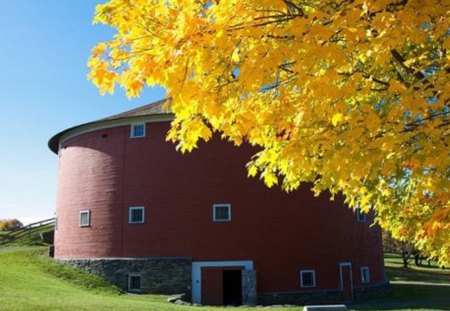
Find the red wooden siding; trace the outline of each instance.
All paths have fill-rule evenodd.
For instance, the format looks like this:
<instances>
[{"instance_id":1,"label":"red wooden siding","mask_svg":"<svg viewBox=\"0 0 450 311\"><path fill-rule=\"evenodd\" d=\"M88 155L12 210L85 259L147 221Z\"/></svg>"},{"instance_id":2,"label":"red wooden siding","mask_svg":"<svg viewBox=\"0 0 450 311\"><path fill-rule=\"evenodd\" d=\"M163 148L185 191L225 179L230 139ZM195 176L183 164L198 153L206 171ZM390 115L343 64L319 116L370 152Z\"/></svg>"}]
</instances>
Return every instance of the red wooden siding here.
<instances>
[{"instance_id":1,"label":"red wooden siding","mask_svg":"<svg viewBox=\"0 0 450 311\"><path fill-rule=\"evenodd\" d=\"M267 189L259 179L247 178L245 165L254 151L248 147L235 148L232 144L215 139L189 154L182 155L175 151L174 145L164 142L169 122L147 123L145 138L129 139L129 126L116 127L79 135L63 143L59 163L57 211L58 222L55 253L56 258L190 256L194 261L253 260L258 274L258 292L292 291L300 290L299 270L316 269L317 289L339 288L339 262L352 262L355 287L360 285L359 269L362 265L370 267L370 284L384 283L380 230L376 227L369 228L370 219L365 223L358 223L353 212L342 206L341 200L330 202L326 195L315 198L307 186L288 195L277 188ZM228 222L212 222L212 206L216 203L231 203L232 220ZM145 206L145 224L128 224L128 206ZM78 224L79 210L91 210L91 228L80 228Z\"/></svg>"}]
</instances>

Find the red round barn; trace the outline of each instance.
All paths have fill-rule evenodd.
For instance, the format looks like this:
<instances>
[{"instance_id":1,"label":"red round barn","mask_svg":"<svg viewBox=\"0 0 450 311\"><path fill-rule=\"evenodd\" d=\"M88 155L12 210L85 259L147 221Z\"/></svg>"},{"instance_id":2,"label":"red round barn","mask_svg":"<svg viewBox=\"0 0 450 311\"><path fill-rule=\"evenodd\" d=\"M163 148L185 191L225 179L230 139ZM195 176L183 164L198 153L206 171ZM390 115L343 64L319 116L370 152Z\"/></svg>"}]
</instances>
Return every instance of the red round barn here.
<instances>
[{"instance_id":1,"label":"red round barn","mask_svg":"<svg viewBox=\"0 0 450 311\"><path fill-rule=\"evenodd\" d=\"M277 188L268 189L259 179L248 178L245 166L256 150L248 146L237 147L216 137L193 152L182 155L165 139L173 115L164 111L162 101L114 116L68 129L52 137L49 143L51 150L58 154L57 227L55 234L55 258L99 274L128 291L160 293L187 293L193 302L212 305L247 304L333 302L351 300L378 294L387 287L384 274L380 228L371 225L372 217L345 208L341 197L333 201L326 195L315 197L307 185L289 194Z\"/></svg>"}]
</instances>

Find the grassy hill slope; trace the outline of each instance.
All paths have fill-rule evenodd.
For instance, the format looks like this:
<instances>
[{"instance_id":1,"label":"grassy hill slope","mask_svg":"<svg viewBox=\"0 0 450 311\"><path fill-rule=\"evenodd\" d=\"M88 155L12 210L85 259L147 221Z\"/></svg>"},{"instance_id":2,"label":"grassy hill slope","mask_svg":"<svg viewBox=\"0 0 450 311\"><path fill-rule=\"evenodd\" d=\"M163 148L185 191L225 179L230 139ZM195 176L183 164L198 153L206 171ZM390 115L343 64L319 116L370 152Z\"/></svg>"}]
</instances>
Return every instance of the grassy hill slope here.
<instances>
[{"instance_id":1,"label":"grassy hill slope","mask_svg":"<svg viewBox=\"0 0 450 311\"><path fill-rule=\"evenodd\" d=\"M0 310L113 310L184 311L199 310L199 307L181 306L166 302L166 296L150 295L137 295L121 294L119 290L97 277L68 266L58 264L45 256L46 248L38 247L9 247L0 249ZM220 308L208 307L202 307L201 311L216 310ZM285 311L298 310L298 307L279 309ZM257 310L254 308L239 308L239 310Z\"/></svg>"},{"instance_id":2,"label":"grassy hill slope","mask_svg":"<svg viewBox=\"0 0 450 311\"><path fill-rule=\"evenodd\" d=\"M98 277L80 271L72 267L59 264L46 257L47 247L15 247L0 247L0 310L127 310L192 311L196 310L207 311L230 310L248 311L267 310L267 307L245 308L180 306L166 302L166 296L150 295L133 295L121 293L118 289ZM380 299L352 304L349 310L450 310L450 275L448 270L434 269L432 273L410 269L404 269L394 260L388 258L387 267L387 273L392 281L392 291L385 297ZM281 311L302 310L299 306L290 308L270 307L270 310Z\"/></svg>"}]
</instances>

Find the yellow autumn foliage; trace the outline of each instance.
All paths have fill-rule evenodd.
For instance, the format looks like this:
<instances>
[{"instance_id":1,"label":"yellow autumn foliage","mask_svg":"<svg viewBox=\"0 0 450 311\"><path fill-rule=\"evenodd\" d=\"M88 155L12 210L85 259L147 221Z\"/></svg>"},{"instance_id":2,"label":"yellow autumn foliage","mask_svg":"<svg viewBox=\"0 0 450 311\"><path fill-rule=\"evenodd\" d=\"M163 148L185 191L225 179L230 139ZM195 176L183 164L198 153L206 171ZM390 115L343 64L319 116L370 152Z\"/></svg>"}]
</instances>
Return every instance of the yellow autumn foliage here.
<instances>
[{"instance_id":1,"label":"yellow autumn foliage","mask_svg":"<svg viewBox=\"0 0 450 311\"><path fill-rule=\"evenodd\" d=\"M450 205L449 192L450 164L450 85L448 75L450 71L450 2L442 0L356 0L352 1L292 0L197 0L112 0L98 6L94 22L113 26L118 31L111 41L99 43L93 50L88 64L91 69L88 77L103 92L113 92L116 85L122 86L129 96L138 96L146 85L163 85L172 99L171 109L176 115L167 139L176 142L182 151L189 151L196 147L199 139L208 140L213 132L220 132L222 136L238 145L244 142L260 147L261 151L248 161L249 176L258 175L269 186L278 184L289 192L305 182L313 182L316 194L324 190L344 194L350 207L360 206L364 210L375 210L377 223L391 231L395 238L412 241L424 252L439 259L441 263L450 263Z\"/></svg>"}]
</instances>

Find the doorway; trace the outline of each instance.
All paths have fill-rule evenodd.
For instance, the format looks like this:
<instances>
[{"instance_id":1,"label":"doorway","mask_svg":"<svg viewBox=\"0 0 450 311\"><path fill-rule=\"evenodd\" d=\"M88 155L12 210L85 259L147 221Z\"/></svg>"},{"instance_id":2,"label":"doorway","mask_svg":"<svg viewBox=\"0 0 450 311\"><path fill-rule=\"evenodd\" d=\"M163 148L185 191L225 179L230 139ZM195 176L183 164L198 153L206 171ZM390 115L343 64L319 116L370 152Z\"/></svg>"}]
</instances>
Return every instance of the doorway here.
<instances>
[{"instance_id":1,"label":"doorway","mask_svg":"<svg viewBox=\"0 0 450 311\"><path fill-rule=\"evenodd\" d=\"M233 284L241 289L240 299L242 304L247 305L255 305L257 296L256 289L256 277L252 260L244 260L242 261L214 261L192 262L191 282L192 286L191 299L193 303L202 304L220 305L224 303L224 281L224 271L234 271L238 270L240 273L239 285L237 282L238 276L232 274L225 276L228 280L227 283L226 296L233 297L237 294L228 293L229 288L234 288ZM226 298L231 303L236 302L236 299Z\"/></svg>"},{"instance_id":2,"label":"doorway","mask_svg":"<svg viewBox=\"0 0 450 311\"><path fill-rule=\"evenodd\" d=\"M223 270L223 305L228 305L237 306L242 305L242 270Z\"/></svg>"},{"instance_id":3,"label":"doorway","mask_svg":"<svg viewBox=\"0 0 450 311\"><path fill-rule=\"evenodd\" d=\"M348 302L349 301L353 301L353 286L352 271L352 267L350 262L346 262L344 263L340 263L340 286L343 296L344 301Z\"/></svg>"}]
</instances>

